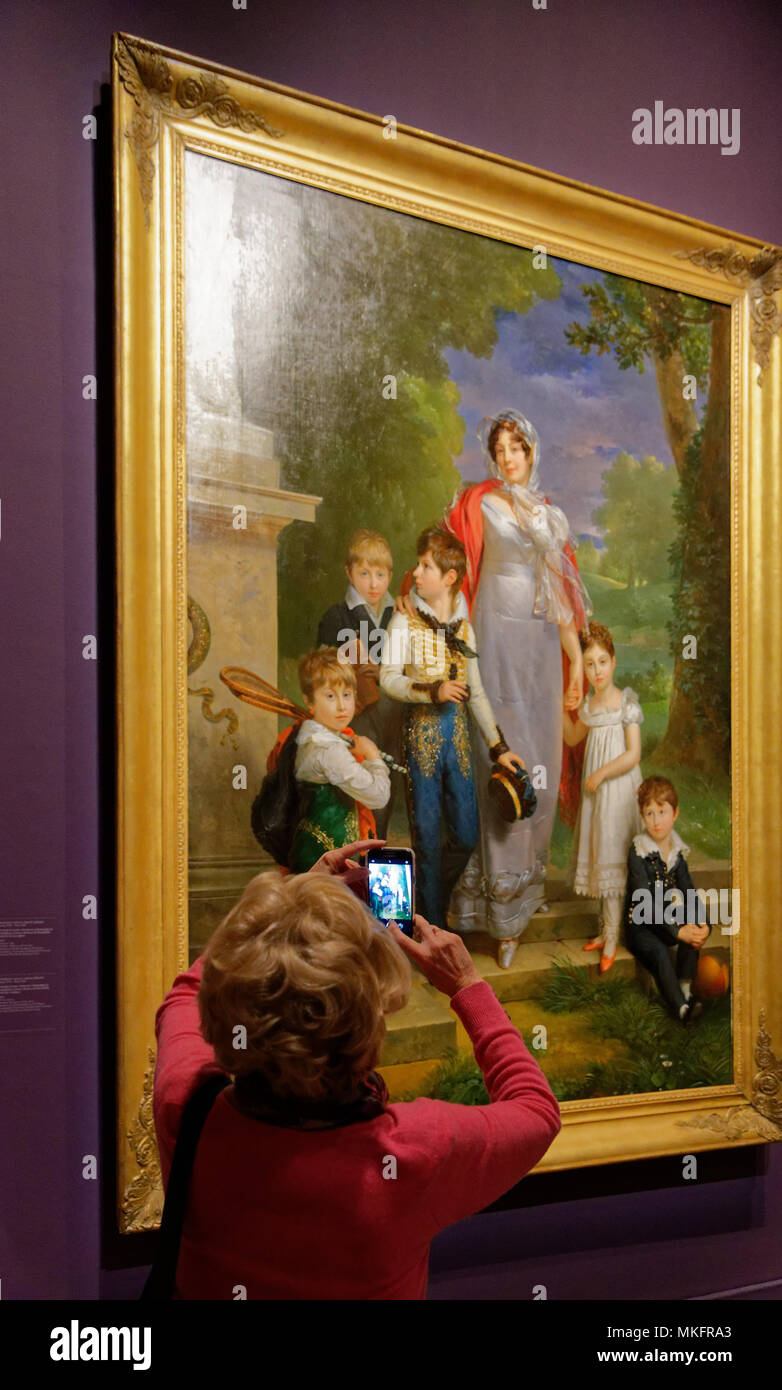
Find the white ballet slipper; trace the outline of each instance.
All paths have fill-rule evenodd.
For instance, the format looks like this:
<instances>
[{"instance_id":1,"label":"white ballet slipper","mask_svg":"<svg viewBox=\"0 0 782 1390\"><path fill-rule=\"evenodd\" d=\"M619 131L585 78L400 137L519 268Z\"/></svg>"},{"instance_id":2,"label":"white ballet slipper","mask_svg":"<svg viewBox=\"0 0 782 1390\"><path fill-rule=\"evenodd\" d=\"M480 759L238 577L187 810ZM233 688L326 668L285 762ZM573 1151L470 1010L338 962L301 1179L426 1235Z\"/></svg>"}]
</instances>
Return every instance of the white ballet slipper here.
<instances>
[{"instance_id":1,"label":"white ballet slipper","mask_svg":"<svg viewBox=\"0 0 782 1390\"><path fill-rule=\"evenodd\" d=\"M509 968L514 958L521 939L519 938L499 940L498 953L498 962L501 968L505 969Z\"/></svg>"}]
</instances>

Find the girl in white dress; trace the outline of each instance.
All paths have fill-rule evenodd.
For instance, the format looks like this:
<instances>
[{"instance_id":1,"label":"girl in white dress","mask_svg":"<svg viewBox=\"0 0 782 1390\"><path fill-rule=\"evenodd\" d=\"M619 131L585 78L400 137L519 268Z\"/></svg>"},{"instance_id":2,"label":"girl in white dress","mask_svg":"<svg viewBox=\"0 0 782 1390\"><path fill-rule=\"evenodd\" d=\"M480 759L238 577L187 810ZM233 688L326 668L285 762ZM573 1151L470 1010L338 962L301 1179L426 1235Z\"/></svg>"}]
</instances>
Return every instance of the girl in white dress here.
<instances>
[{"instance_id":1,"label":"girl in white dress","mask_svg":"<svg viewBox=\"0 0 782 1390\"><path fill-rule=\"evenodd\" d=\"M628 688L620 691L612 681L616 663L611 633L600 624L590 623L581 636L585 674L592 689L579 708L577 721L564 714L564 740L572 747L587 737L580 802L568 879L577 894L601 899L602 929L597 937L582 948L587 951L603 948L599 970L604 973L614 964L627 877L627 858L632 840L643 828L637 801L637 790L642 780L640 769L642 711L635 692Z\"/></svg>"}]
</instances>

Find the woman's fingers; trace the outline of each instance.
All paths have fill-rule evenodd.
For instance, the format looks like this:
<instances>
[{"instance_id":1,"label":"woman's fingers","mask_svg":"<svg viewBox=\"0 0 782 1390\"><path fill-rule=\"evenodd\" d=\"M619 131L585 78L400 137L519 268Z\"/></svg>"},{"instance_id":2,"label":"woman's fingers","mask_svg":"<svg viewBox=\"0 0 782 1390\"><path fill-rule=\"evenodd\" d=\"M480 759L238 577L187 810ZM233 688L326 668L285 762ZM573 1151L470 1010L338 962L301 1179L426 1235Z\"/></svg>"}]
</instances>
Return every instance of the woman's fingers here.
<instances>
[{"instance_id":1,"label":"woman's fingers","mask_svg":"<svg viewBox=\"0 0 782 1390\"><path fill-rule=\"evenodd\" d=\"M395 601L394 606L394 612L403 613L410 617L414 617L416 613L416 608L409 594L403 595L400 594Z\"/></svg>"},{"instance_id":2,"label":"woman's fingers","mask_svg":"<svg viewBox=\"0 0 782 1390\"><path fill-rule=\"evenodd\" d=\"M337 876L343 872L348 862L355 855L374 848L380 848L385 844L385 840L373 839L354 842L327 852L310 868L309 873L328 873Z\"/></svg>"},{"instance_id":3,"label":"woman's fingers","mask_svg":"<svg viewBox=\"0 0 782 1390\"><path fill-rule=\"evenodd\" d=\"M426 948L402 932L395 921L389 920L386 927L403 951L413 959L419 961L426 958L427 954Z\"/></svg>"},{"instance_id":4,"label":"woman's fingers","mask_svg":"<svg viewBox=\"0 0 782 1390\"><path fill-rule=\"evenodd\" d=\"M411 940L389 923L389 929L399 932L396 939L404 951L419 967L430 983L441 992L451 996L466 985L480 981L481 977L475 968L466 946L461 937L450 931L434 926L418 915L414 920L421 941Z\"/></svg>"},{"instance_id":5,"label":"woman's fingers","mask_svg":"<svg viewBox=\"0 0 782 1390\"><path fill-rule=\"evenodd\" d=\"M382 839L369 839L350 843L330 853L341 857L343 861L357 854L366 852L367 850L375 848L382 848L386 842Z\"/></svg>"},{"instance_id":6,"label":"woman's fingers","mask_svg":"<svg viewBox=\"0 0 782 1390\"><path fill-rule=\"evenodd\" d=\"M349 864L343 873L338 876L341 882L363 903L368 906L369 901L368 880L368 871L360 866L353 866Z\"/></svg>"},{"instance_id":7,"label":"woman's fingers","mask_svg":"<svg viewBox=\"0 0 782 1390\"><path fill-rule=\"evenodd\" d=\"M417 934L416 938L412 938L403 933L394 922L389 921L388 927L393 929L397 935L397 939L403 941L406 947L412 945L414 949L412 954L419 956L422 952L422 947L432 942L435 938L435 934L438 929L431 924L421 914L414 914L413 921Z\"/></svg>"},{"instance_id":8,"label":"woman's fingers","mask_svg":"<svg viewBox=\"0 0 782 1390\"><path fill-rule=\"evenodd\" d=\"M413 921L415 926L419 934L419 939L424 941L433 939L433 933L439 929L419 914L414 914Z\"/></svg>"}]
</instances>

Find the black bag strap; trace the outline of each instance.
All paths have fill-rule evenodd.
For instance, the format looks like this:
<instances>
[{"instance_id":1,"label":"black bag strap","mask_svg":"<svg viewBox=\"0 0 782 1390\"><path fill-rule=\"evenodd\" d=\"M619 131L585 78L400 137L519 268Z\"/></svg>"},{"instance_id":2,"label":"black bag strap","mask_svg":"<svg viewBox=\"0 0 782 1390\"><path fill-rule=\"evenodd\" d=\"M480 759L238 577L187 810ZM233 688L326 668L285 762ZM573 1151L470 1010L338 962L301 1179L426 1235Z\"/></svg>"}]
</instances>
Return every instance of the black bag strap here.
<instances>
[{"instance_id":1,"label":"black bag strap","mask_svg":"<svg viewBox=\"0 0 782 1390\"><path fill-rule=\"evenodd\" d=\"M170 1300L173 1295L182 1231L196 1149L207 1115L220 1092L230 1083L231 1079L227 1074L215 1074L208 1077L192 1094L184 1107L165 1196L157 1249L151 1270L140 1296L141 1300Z\"/></svg>"}]
</instances>

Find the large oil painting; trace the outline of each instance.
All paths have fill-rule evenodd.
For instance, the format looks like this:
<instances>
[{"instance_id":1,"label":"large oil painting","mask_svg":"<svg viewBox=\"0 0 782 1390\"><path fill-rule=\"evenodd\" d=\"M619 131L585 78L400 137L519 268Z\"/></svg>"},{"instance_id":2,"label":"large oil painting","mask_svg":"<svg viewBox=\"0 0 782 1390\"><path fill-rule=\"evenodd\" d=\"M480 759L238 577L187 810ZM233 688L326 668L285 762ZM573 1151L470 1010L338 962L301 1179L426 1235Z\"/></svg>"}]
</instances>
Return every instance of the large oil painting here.
<instances>
[{"instance_id":1,"label":"large oil painting","mask_svg":"<svg viewBox=\"0 0 782 1390\"><path fill-rule=\"evenodd\" d=\"M193 641L189 684L191 952L196 955L246 878L270 862L251 826L251 813L278 731L293 721L238 700L219 678L226 666L248 669L300 706L299 661L319 645L326 613L353 600L365 623L397 597L417 561L416 538L491 475L493 459L479 439L484 421L521 418L535 430L537 488L568 522L585 612L578 625L598 624L614 658L617 746L596 733L586 753L602 765L625 750L626 710L635 709L641 762L614 780L604 804L586 789L587 763L573 771L563 740L563 678L555 613L524 621L513 612L525 584L522 548L496 508L487 515L480 587L480 675L499 722L530 769L538 806L529 824L494 853L492 807L481 794L488 772L472 752L486 863L498 867L487 911L465 910L469 836L449 834L449 823L419 828L401 775L392 776L391 815L380 824L389 845L441 839L443 885L428 892L429 859L419 851L419 901L445 925L472 927L465 939L563 1100L726 1084L732 1080L730 946L734 929L731 892L729 313L718 304L421 219L192 153L186 159L188 598ZM637 803L638 785L653 776L673 784L678 800L676 830L711 931L674 1003L699 1005L687 1028L628 943L622 921L609 974L607 949L584 952L624 907L628 850L646 832ZM451 1011L419 975L408 1008L389 1018L384 1073L395 1094L483 1096L476 1067ZM381 543L381 588L360 605L362 564ZM399 742L392 700L376 736ZM584 675L586 706L606 697Z\"/></svg>"}]
</instances>

